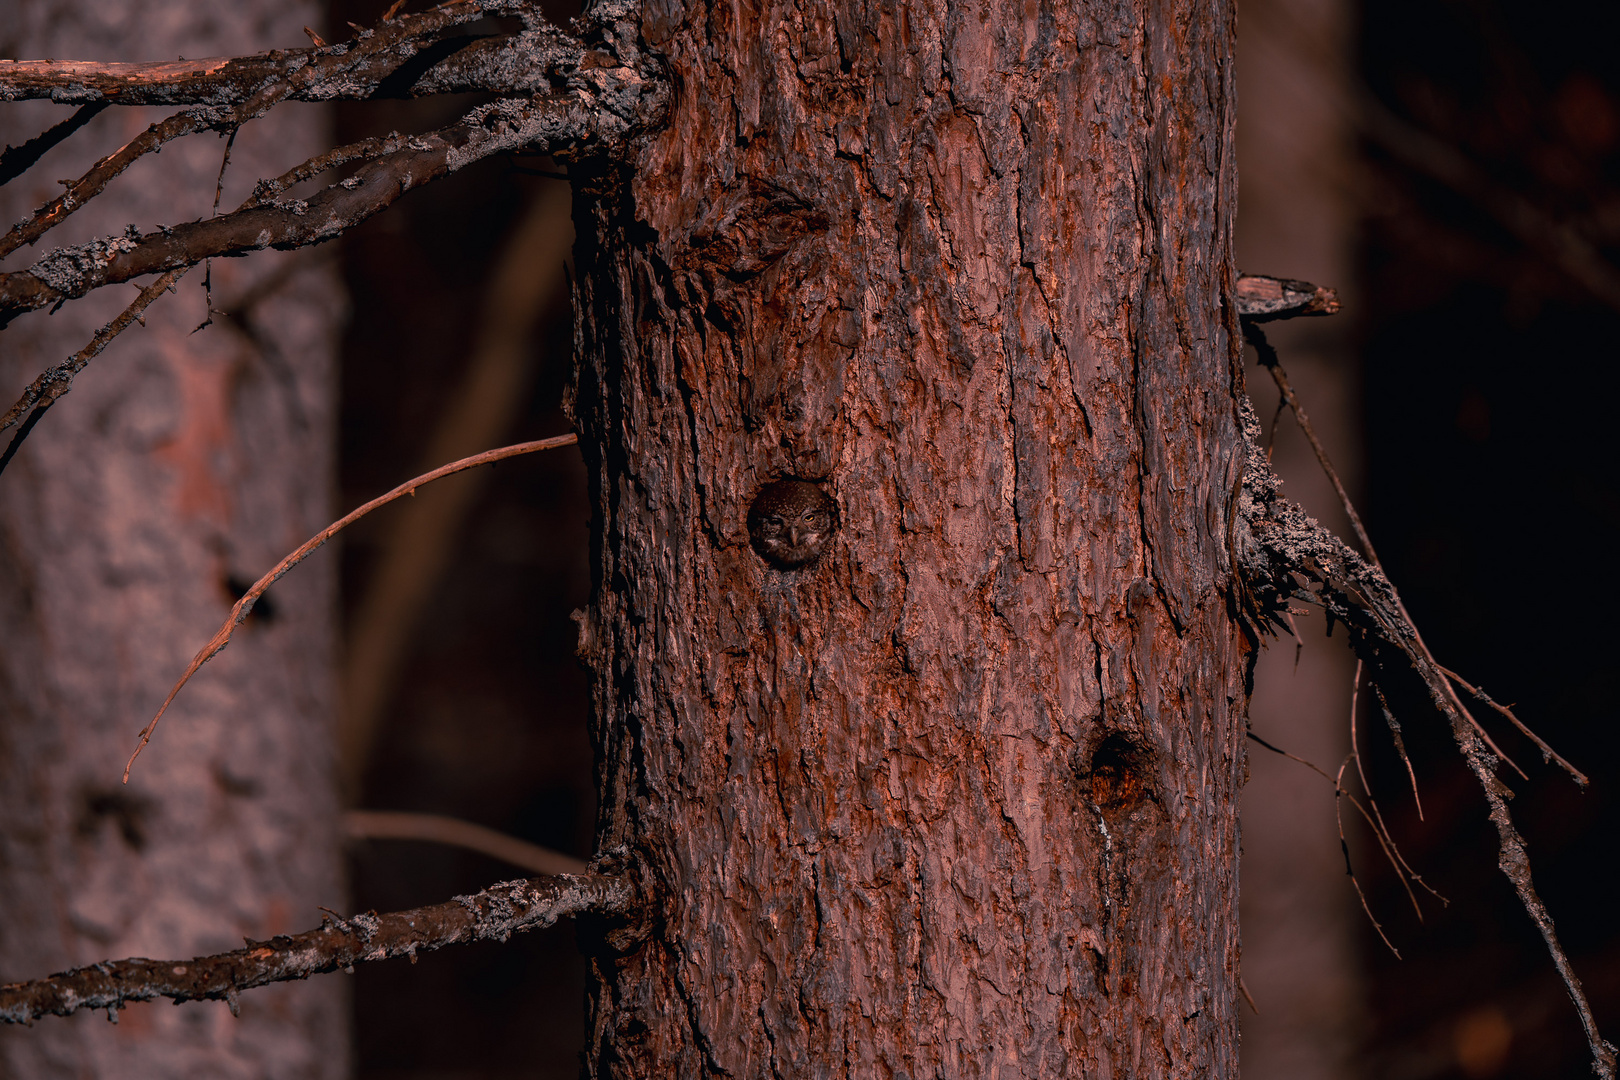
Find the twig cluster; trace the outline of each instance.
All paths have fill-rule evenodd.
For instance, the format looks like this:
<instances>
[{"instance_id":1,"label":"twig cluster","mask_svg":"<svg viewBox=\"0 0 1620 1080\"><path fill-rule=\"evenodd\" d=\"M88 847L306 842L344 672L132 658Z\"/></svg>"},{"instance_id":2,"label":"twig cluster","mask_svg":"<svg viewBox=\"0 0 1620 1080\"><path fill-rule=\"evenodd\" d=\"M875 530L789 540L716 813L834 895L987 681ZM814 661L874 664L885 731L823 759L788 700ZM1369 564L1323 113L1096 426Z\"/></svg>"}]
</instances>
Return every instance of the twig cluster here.
<instances>
[{"instance_id":1,"label":"twig cluster","mask_svg":"<svg viewBox=\"0 0 1620 1080\"><path fill-rule=\"evenodd\" d=\"M84 106L75 116L0 159L0 178L13 178L109 103L186 105L98 162L64 191L0 238L0 258L34 242L97 196L135 161L177 138L207 130L230 135L286 100L355 99L475 90L498 95L437 132L367 140L328 151L258 185L251 196L233 212L172 226L167 224L52 250L26 268L0 274L0 328L24 312L62 304L99 288L155 274L170 275L211 258L239 256L267 248L293 250L330 240L389 206L404 193L495 154L523 151L549 153L565 160L612 155L660 115L667 101L667 83L635 49L635 37L618 26L632 14L626 0L597 5L591 25L577 38L547 24L529 0L455 0L420 14L388 17L349 42L265 53L254 57L152 64L110 64L46 61L0 61L0 100L43 98ZM21 422L32 428L46 408L70 388L74 375L132 320L113 322L86 351L45 373L0 420L0 431ZM356 162L359 169L304 200L281 197L292 186ZM517 16L524 27L517 33L470 37L467 26L489 15ZM136 315L154 298L145 292L132 308ZM25 432L18 432L0 465L10 459Z\"/></svg>"},{"instance_id":2,"label":"twig cluster","mask_svg":"<svg viewBox=\"0 0 1620 1080\"><path fill-rule=\"evenodd\" d=\"M1234 539L1251 613L1259 629L1283 625L1289 600L1313 602L1348 628L1354 648L1373 673L1402 667L1417 673L1437 710L1449 721L1454 741L1485 795L1499 844L1498 863L1542 937L1583 1024L1597 1076L1615 1080L1617 1050L1601 1037L1585 993L1557 937L1553 921L1534 888L1526 849L1506 807L1512 792L1495 774L1500 762L1524 777L1524 771L1501 750L1462 700L1460 689L1508 715L1512 713L1438 665L1378 561L1368 536L1290 384L1279 360L1257 324L1243 309L1243 292L1239 289L1239 312L1245 334L1276 382L1341 499L1366 554L1364 558L1278 493L1279 481L1268 462L1258 419L1249 401L1241 404L1249 457L1239 500L1240 526ZM1556 761L1583 787L1588 778L1532 734L1546 761ZM1412 772L1399 732L1380 691L1379 697L1404 764ZM1380 817L1373 828L1382 846L1390 839ZM1403 884L1415 877L1401 860ZM1265 318L1288 317L1266 310ZM1298 314L1326 314L1319 309ZM1513 716L1519 730L1529 731ZM1342 792L1342 771L1336 786Z\"/></svg>"}]
</instances>

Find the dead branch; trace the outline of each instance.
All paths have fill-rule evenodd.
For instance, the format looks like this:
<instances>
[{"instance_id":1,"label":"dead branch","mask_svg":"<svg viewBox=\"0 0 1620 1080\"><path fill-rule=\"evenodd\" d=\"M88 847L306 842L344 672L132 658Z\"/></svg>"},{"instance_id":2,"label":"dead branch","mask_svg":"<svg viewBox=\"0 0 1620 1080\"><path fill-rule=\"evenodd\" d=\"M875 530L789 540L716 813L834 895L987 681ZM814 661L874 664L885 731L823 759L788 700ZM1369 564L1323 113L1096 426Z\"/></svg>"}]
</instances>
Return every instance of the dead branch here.
<instances>
[{"instance_id":1,"label":"dead branch","mask_svg":"<svg viewBox=\"0 0 1620 1080\"><path fill-rule=\"evenodd\" d=\"M1299 317L1334 315L1341 309L1336 290L1293 279L1286 279L1260 275L1241 275L1235 283L1234 294L1239 315L1248 322L1262 322Z\"/></svg>"},{"instance_id":2,"label":"dead branch","mask_svg":"<svg viewBox=\"0 0 1620 1080\"><path fill-rule=\"evenodd\" d=\"M1436 708L1450 721L1453 738L1484 792L1499 840L1499 866L1513 884L1526 911L1539 930L1581 1020L1597 1074L1605 1080L1615 1080L1616 1050L1602 1038L1583 990L1556 935L1553 922L1535 890L1523 842L1506 808L1511 792L1496 776L1496 760L1473 720L1459 704L1454 688L1432 659L1382 569L1370 563L1277 492L1280 483L1266 461L1259 422L1247 400L1241 413L1248 443L1248 462L1239 500L1240 525L1236 539L1236 552L1248 593L1257 602L1263 619L1276 620L1291 598L1313 602L1346 625L1359 656L1379 668L1389 667L1397 655L1422 679Z\"/></svg>"},{"instance_id":3,"label":"dead branch","mask_svg":"<svg viewBox=\"0 0 1620 1080\"><path fill-rule=\"evenodd\" d=\"M103 191L108 183L142 156L181 136L207 130L231 131L264 114L279 103L314 86L341 82L357 67L375 62L391 72L434 36L483 15L482 6L474 0L462 0L449 6L389 24L353 45L303 51L289 58L257 83L247 87L242 100L234 106L213 102L190 109L153 125L115 153L103 159L59 196L0 239L0 257L34 241ZM74 74L59 72L52 76L58 83L73 84ZM34 68L37 63L24 61L0 67L0 73L11 67ZM9 95L0 82L0 100Z\"/></svg>"},{"instance_id":4,"label":"dead branch","mask_svg":"<svg viewBox=\"0 0 1620 1080\"><path fill-rule=\"evenodd\" d=\"M1555 751L1531 729L1516 717L1510 708L1495 701L1483 689L1473 686L1459 675L1444 667L1439 667L1441 672L1464 691L1496 711L1510 721L1516 729L1533 742L1542 753L1544 762L1555 761L1570 774L1580 786L1585 787L1589 781L1584 774Z\"/></svg>"},{"instance_id":5,"label":"dead branch","mask_svg":"<svg viewBox=\"0 0 1620 1080\"><path fill-rule=\"evenodd\" d=\"M428 135L408 139L405 148L372 161L353 176L307 199L252 205L229 214L162 229L136 237L114 237L52 252L28 269L0 275L0 327L23 312L79 297L102 286L195 264L209 258L243 255L267 248L290 250L327 241L383 210L407 191L494 154L533 146L556 152L572 150L603 137L603 129L617 126L601 113L571 97L502 100L473 109L462 121Z\"/></svg>"},{"instance_id":6,"label":"dead branch","mask_svg":"<svg viewBox=\"0 0 1620 1080\"><path fill-rule=\"evenodd\" d=\"M520 455L576 444L578 436L570 434L499 448L458 460L413 478L352 511L311 538L256 581L236 603L224 624L193 658L152 719L140 733L138 744L126 765L122 781L127 784L133 763L151 739L157 725L182 688L199 669L228 645L237 627L245 621L257 601L269 587L346 527L375 510L403 496L413 494L418 487L453 474Z\"/></svg>"},{"instance_id":7,"label":"dead branch","mask_svg":"<svg viewBox=\"0 0 1620 1080\"><path fill-rule=\"evenodd\" d=\"M551 876L499 883L471 896L460 896L440 904L380 916L373 912L339 920L325 919L320 928L296 935L276 937L227 953L184 961L158 961L141 958L99 963L37 980L0 986L0 1022L29 1024L46 1015L68 1015L83 1009L105 1009L113 1022L126 1002L168 997L176 1002L225 999L235 1014L239 992L274 982L296 980L366 962L432 951L447 945L484 940L506 941L513 933L550 926L562 917L584 913L623 914L635 907L635 892L628 879L616 875L592 874L580 876Z\"/></svg>"},{"instance_id":8,"label":"dead branch","mask_svg":"<svg viewBox=\"0 0 1620 1080\"><path fill-rule=\"evenodd\" d=\"M349 43L265 52L251 56L144 63L0 60L0 100L48 99L63 104L188 105L228 106L247 101L265 87L295 71L349 58L341 78L318 76L292 88L287 99L310 102L396 98L483 91L505 94L534 94L548 89L559 72L579 66L584 50L579 41L550 25L538 25L515 34L486 36L447 35L445 31L502 9L521 8L530 19L538 18L538 5L464 2L390 21L380 30L365 30ZM351 55L389 31L388 39L358 56Z\"/></svg>"}]
</instances>

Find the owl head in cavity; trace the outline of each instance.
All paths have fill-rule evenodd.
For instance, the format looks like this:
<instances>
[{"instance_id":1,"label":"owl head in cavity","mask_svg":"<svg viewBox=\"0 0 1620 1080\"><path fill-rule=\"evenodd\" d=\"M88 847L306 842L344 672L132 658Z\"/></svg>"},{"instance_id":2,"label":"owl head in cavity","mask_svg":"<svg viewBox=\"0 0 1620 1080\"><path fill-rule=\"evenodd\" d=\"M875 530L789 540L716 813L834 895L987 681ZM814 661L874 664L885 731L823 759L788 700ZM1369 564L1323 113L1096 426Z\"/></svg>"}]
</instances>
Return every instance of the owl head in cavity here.
<instances>
[{"instance_id":1,"label":"owl head in cavity","mask_svg":"<svg viewBox=\"0 0 1620 1080\"><path fill-rule=\"evenodd\" d=\"M837 528L837 508L834 500L814 484L799 480L780 480L767 485L757 494L749 509L748 528L753 548L767 562L780 569L794 569L814 562L822 553Z\"/></svg>"}]
</instances>

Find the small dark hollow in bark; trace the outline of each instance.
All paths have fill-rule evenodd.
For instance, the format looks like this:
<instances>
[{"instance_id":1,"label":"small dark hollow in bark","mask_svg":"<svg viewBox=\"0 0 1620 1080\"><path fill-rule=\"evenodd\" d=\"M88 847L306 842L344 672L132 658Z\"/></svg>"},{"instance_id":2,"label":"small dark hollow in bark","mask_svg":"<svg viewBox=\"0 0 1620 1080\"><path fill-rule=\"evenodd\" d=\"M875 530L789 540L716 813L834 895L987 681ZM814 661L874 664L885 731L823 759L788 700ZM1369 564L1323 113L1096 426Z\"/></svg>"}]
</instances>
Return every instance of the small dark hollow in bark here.
<instances>
[{"instance_id":1,"label":"small dark hollow in bark","mask_svg":"<svg viewBox=\"0 0 1620 1080\"><path fill-rule=\"evenodd\" d=\"M1150 786L1146 778L1147 762L1143 750L1125 736L1114 734L1104 739L1092 754L1087 776L1092 800L1099 810L1110 815L1126 812L1150 796Z\"/></svg>"}]
</instances>

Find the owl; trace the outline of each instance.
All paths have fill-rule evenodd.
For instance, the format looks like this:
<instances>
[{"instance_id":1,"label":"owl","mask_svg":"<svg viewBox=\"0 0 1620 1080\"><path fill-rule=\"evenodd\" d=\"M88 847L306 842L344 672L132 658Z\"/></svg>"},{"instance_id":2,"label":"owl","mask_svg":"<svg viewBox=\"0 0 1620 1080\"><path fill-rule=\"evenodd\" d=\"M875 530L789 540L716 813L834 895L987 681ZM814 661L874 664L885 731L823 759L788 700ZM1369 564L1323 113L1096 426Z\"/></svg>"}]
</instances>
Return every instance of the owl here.
<instances>
[{"instance_id":1,"label":"owl","mask_svg":"<svg viewBox=\"0 0 1620 1080\"><path fill-rule=\"evenodd\" d=\"M833 499L812 483L798 480L782 480L765 485L753 500L748 513L748 528L753 548L767 562L780 569L793 569L812 563L819 557L838 526L837 508Z\"/></svg>"}]
</instances>

